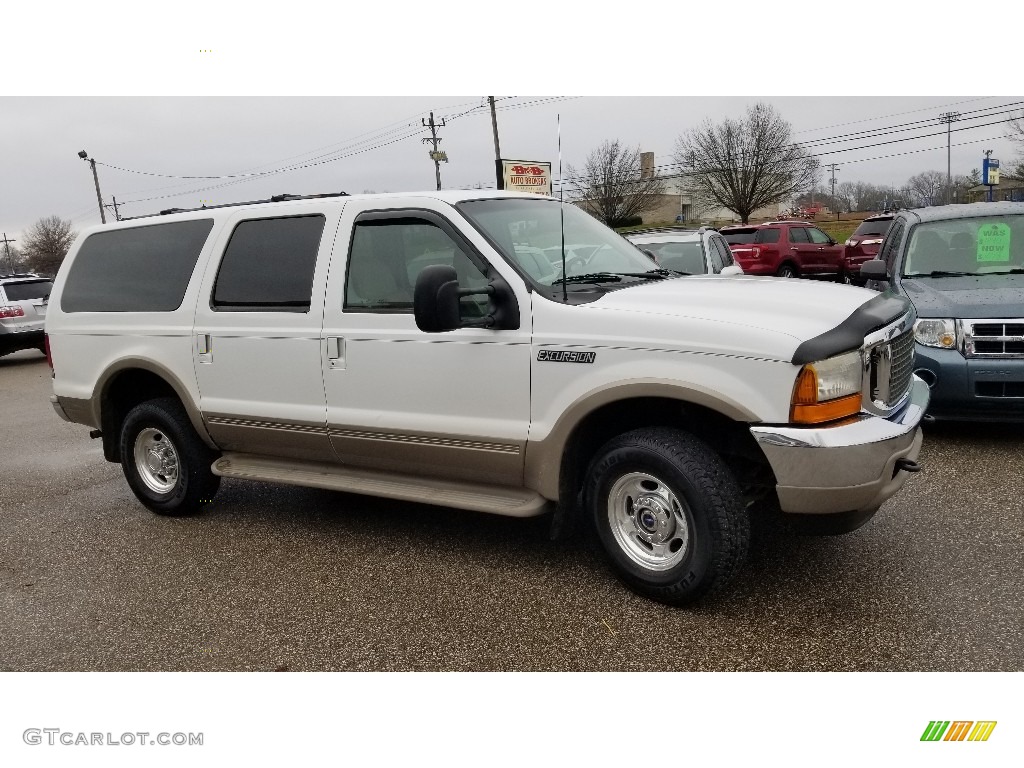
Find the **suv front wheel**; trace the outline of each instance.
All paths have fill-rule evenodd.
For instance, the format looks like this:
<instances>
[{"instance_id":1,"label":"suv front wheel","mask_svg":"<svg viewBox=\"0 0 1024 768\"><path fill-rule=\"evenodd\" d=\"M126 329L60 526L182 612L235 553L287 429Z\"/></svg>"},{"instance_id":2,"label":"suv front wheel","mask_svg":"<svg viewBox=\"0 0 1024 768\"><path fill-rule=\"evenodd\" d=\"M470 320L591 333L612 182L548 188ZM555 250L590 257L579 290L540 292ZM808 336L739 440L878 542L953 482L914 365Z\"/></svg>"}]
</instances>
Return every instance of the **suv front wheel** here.
<instances>
[{"instance_id":1,"label":"suv front wheel","mask_svg":"<svg viewBox=\"0 0 1024 768\"><path fill-rule=\"evenodd\" d=\"M141 403L130 410L122 426L119 449L122 468L129 485L136 496L146 507L157 514L175 516L190 514L211 501L219 486L220 478L211 472L211 466L217 455L198 436L181 404L175 398L158 398Z\"/></svg>"},{"instance_id":2,"label":"suv front wheel","mask_svg":"<svg viewBox=\"0 0 1024 768\"><path fill-rule=\"evenodd\" d=\"M735 479L711 448L693 436L679 430L662 428L631 431L606 443L590 466L584 496L588 515L618 577L637 592L668 604L683 605L722 588L734 575L746 555L749 539L749 522Z\"/></svg>"}]
</instances>

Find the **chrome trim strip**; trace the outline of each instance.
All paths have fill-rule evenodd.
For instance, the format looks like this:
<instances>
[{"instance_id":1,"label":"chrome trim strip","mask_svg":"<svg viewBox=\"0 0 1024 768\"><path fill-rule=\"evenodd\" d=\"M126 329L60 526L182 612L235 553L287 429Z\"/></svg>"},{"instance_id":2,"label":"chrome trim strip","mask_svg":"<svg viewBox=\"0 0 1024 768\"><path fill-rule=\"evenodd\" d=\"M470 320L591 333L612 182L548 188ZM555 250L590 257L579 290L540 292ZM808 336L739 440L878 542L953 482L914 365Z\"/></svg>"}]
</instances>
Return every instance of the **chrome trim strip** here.
<instances>
[{"instance_id":1,"label":"chrome trim strip","mask_svg":"<svg viewBox=\"0 0 1024 768\"><path fill-rule=\"evenodd\" d=\"M521 451L520 445L478 441L454 439L421 435L413 435L341 429L331 427L329 433L332 438L347 438L378 441L446 447L493 452L514 455L519 455Z\"/></svg>"},{"instance_id":2,"label":"chrome trim strip","mask_svg":"<svg viewBox=\"0 0 1024 768\"><path fill-rule=\"evenodd\" d=\"M208 424L224 426L244 427L316 434L328 434L327 426L293 424L284 422L266 421L261 421L215 416L207 416L206 420Z\"/></svg>"}]
</instances>

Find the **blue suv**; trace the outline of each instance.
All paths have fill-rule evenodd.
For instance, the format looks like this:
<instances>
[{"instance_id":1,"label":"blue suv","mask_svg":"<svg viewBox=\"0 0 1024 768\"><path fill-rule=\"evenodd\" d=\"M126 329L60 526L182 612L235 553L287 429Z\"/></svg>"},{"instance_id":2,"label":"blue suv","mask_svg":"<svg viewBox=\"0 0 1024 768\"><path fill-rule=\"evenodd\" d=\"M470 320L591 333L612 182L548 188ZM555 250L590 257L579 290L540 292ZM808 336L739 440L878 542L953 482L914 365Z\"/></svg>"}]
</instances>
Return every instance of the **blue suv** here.
<instances>
[{"instance_id":1,"label":"blue suv","mask_svg":"<svg viewBox=\"0 0 1024 768\"><path fill-rule=\"evenodd\" d=\"M944 206L902 211L896 214L876 260L865 262L861 272L869 287L888 290L909 299L915 306L918 318L915 325L915 373L929 384L932 394L928 413L937 418L998 421L1024 421L1024 203L1007 202Z\"/></svg>"}]
</instances>

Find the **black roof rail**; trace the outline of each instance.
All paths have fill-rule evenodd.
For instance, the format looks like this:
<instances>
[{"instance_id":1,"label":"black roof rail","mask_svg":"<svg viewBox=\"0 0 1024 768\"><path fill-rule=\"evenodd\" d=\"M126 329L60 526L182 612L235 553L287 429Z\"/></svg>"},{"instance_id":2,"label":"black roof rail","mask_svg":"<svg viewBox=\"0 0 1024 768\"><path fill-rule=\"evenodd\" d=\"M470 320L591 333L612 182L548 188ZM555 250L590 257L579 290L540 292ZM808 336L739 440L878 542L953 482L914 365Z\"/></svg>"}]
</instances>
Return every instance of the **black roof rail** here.
<instances>
[{"instance_id":1,"label":"black roof rail","mask_svg":"<svg viewBox=\"0 0 1024 768\"><path fill-rule=\"evenodd\" d=\"M319 199L336 197L349 196L348 192L337 192L335 193L323 193L307 195L279 194L265 200L256 200L221 204L217 205L203 205L197 208L188 209L180 208L171 208L162 210L155 214L147 214L131 217L125 217L120 220L125 221L186 212L196 212L221 208L232 207L297 200Z\"/></svg>"},{"instance_id":2,"label":"black roof rail","mask_svg":"<svg viewBox=\"0 0 1024 768\"><path fill-rule=\"evenodd\" d=\"M35 273L16 273L6 273L0 274L0 279L13 278L37 278L42 276Z\"/></svg>"}]
</instances>

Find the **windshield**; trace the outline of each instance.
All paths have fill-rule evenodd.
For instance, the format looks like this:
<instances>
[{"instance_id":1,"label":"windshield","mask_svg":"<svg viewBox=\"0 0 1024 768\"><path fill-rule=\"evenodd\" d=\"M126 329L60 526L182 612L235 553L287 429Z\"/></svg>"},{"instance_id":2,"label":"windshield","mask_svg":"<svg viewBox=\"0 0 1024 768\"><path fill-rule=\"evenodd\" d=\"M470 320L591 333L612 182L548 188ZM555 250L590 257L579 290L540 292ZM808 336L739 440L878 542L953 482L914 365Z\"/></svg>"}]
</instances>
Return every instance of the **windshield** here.
<instances>
[{"instance_id":1,"label":"windshield","mask_svg":"<svg viewBox=\"0 0 1024 768\"><path fill-rule=\"evenodd\" d=\"M5 292L9 301L22 301L27 300L40 299L48 297L52 288L52 282L48 280L41 280L39 281L23 281L8 283L3 286Z\"/></svg>"},{"instance_id":2,"label":"windshield","mask_svg":"<svg viewBox=\"0 0 1024 768\"><path fill-rule=\"evenodd\" d=\"M721 232L729 245L749 244L755 242L757 229L750 228L731 230Z\"/></svg>"},{"instance_id":3,"label":"windshield","mask_svg":"<svg viewBox=\"0 0 1024 768\"><path fill-rule=\"evenodd\" d=\"M887 220L865 221L860 224L850 237L885 236L892 223L892 218Z\"/></svg>"},{"instance_id":4,"label":"windshield","mask_svg":"<svg viewBox=\"0 0 1024 768\"><path fill-rule=\"evenodd\" d=\"M517 265L536 282L550 287L563 278L561 244L563 240L562 217L559 210L564 210L564 233L566 278L581 277L592 274L607 274L628 275L620 282L634 282L645 278L637 276L659 268L651 259L622 237L574 205L543 199L532 200L512 198L475 200L458 204L459 210L479 229L484 233L507 259Z\"/></svg>"},{"instance_id":5,"label":"windshield","mask_svg":"<svg viewBox=\"0 0 1024 768\"><path fill-rule=\"evenodd\" d=\"M659 266L666 269L693 274L706 274L706 263L703 249L699 240L689 242L653 243L635 243L641 248L656 254Z\"/></svg>"},{"instance_id":6,"label":"windshield","mask_svg":"<svg viewBox=\"0 0 1024 768\"><path fill-rule=\"evenodd\" d=\"M1024 215L1001 215L947 220L923 223L914 228L909 242L903 275L910 277L944 273L975 275L999 273L1005 274L1024 269Z\"/></svg>"}]
</instances>

